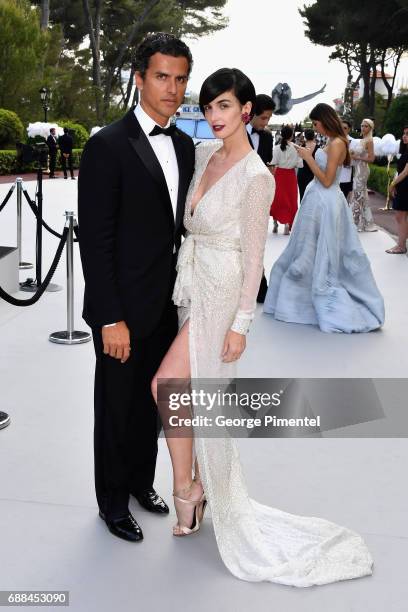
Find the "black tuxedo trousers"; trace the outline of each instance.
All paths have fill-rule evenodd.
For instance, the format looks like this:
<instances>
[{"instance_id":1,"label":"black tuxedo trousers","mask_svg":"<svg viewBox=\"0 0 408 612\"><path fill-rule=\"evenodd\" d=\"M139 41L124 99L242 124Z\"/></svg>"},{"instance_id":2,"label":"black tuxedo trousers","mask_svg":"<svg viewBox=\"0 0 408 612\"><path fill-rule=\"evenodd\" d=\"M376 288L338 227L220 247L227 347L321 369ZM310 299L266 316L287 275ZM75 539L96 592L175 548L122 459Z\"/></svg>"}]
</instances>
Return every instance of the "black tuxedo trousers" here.
<instances>
[{"instance_id":1,"label":"black tuxedo trousers","mask_svg":"<svg viewBox=\"0 0 408 612\"><path fill-rule=\"evenodd\" d=\"M169 300L161 320L151 335L146 338L138 338L130 332L131 353L127 362L123 364L118 360L104 354L100 328L92 330L96 357L94 397L94 443L95 487L98 504L108 518L118 518L128 513L129 492L138 492L153 486L158 448L157 439L162 426L159 414L151 393L150 382L177 333L177 313L174 305Z\"/></svg>"}]
</instances>

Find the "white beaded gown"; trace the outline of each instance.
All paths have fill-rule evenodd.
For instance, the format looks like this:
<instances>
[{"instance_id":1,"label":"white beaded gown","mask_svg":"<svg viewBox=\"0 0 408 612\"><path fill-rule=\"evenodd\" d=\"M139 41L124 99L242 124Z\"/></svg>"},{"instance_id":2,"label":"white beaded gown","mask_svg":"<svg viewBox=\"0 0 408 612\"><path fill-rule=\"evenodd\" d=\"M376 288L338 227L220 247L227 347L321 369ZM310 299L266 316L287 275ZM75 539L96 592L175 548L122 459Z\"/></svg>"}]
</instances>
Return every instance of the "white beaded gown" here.
<instances>
[{"instance_id":1,"label":"white beaded gown","mask_svg":"<svg viewBox=\"0 0 408 612\"><path fill-rule=\"evenodd\" d=\"M184 219L187 234L179 253L173 299L178 307L180 328L189 318L189 344L192 379L206 378L229 379L235 376L236 362L223 363L220 355L226 332L230 329L246 334L255 311L257 295L263 269L263 256L267 233L270 206L274 195L274 179L254 150L235 165L205 193L191 215L191 201L211 156L221 144L211 143L198 146L196 153L196 168L187 197ZM224 563L234 576L247 581L267 581L300 587L304 587L364 576L372 573L372 558L362 538L351 530L320 518L299 516L264 505L249 497L235 440L227 436L221 439L200 436L196 427L194 442L201 477L209 506L219 552Z\"/></svg>"}]
</instances>

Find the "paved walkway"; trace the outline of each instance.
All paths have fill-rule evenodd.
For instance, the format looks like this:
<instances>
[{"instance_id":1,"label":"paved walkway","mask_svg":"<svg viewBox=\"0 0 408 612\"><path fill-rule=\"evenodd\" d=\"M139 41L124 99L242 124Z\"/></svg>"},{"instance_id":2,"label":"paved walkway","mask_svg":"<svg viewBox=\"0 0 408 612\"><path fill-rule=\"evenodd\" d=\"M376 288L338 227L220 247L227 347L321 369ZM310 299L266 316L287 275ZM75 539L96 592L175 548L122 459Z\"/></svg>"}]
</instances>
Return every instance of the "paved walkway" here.
<instances>
[{"instance_id":1,"label":"paved walkway","mask_svg":"<svg viewBox=\"0 0 408 612\"><path fill-rule=\"evenodd\" d=\"M113 538L97 515L93 486L92 434L93 424L92 393L93 345L63 346L49 343L48 334L64 328L66 320L66 292L46 293L36 305L18 309L0 301L0 366L1 392L0 409L11 414L12 424L0 432L1 487L0 492L1 539L0 556L2 589L70 590L71 610L78 612L134 612L138 610L179 612L183 610L237 612L283 610L290 612L404 612L408 598L406 571L408 541L406 471L408 447L396 428L389 438L358 438L358 426L347 427L342 438L239 440L241 458L252 498L295 514L324 517L355 530L363 536L375 560L374 576L301 590L268 583L252 584L233 578L219 558L209 513L200 532L192 538L172 538L173 510L170 517L152 516L132 502L131 508L143 529L146 540L136 545ZM354 377L406 378L408 367L407 342L408 258L385 255L391 239L384 231L360 235L386 303L387 318L383 330L369 334L324 334L314 327L280 323L259 311L248 339L248 347L240 364L241 377ZM62 231L65 209L76 210L76 181L46 181L44 185L44 216L53 228ZM171 503L170 463L165 441L160 439L155 488ZM15 207L9 203L0 216L0 244L15 244ZM23 226L24 260L34 261L34 225L31 211L24 205ZM269 233L265 261L267 273L289 238ZM77 248L75 252L76 329L87 329L80 317L83 283ZM48 269L58 241L44 231L44 272ZM65 262L63 257L53 280L65 287ZM8 185L0 185L0 202L6 193ZM35 182L26 184L32 198Z\"/></svg>"}]
</instances>

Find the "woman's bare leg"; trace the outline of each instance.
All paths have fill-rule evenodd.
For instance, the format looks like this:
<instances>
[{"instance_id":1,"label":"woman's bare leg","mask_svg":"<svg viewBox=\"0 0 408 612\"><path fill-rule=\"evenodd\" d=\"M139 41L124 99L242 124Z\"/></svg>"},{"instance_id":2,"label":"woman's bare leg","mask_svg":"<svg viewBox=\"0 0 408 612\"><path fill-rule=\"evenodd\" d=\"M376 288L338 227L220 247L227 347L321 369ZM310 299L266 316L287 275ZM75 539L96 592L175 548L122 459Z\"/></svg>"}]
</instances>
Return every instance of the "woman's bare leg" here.
<instances>
[{"instance_id":1,"label":"woman's bare leg","mask_svg":"<svg viewBox=\"0 0 408 612\"><path fill-rule=\"evenodd\" d=\"M402 249L406 249L406 243L408 236L408 216L407 212L403 211L396 211L396 218L398 230L398 246Z\"/></svg>"},{"instance_id":2,"label":"woman's bare leg","mask_svg":"<svg viewBox=\"0 0 408 612\"><path fill-rule=\"evenodd\" d=\"M173 486L175 494L186 499L199 500L203 491L201 481L193 481L192 474L192 455L193 447L192 430L183 437L176 437L164 426L164 430L173 468ZM168 406L161 407L158 401L158 379L180 379L189 380L191 376L189 350L189 320L187 320L171 345L152 381L152 393L160 412L168 417ZM179 522L189 527L193 518L194 508L192 504L180 504L176 507ZM176 525L174 531L177 535L182 532ZM195 468L198 469L198 463Z\"/></svg>"}]
</instances>

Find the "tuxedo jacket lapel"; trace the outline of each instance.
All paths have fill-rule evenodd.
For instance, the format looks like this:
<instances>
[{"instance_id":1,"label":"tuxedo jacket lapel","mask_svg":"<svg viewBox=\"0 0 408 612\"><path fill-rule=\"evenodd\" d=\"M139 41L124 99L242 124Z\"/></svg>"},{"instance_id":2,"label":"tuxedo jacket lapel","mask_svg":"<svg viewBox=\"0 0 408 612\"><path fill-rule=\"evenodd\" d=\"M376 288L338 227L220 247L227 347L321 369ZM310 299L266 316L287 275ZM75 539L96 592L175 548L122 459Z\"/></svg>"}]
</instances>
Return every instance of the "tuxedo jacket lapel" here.
<instances>
[{"instance_id":1,"label":"tuxedo jacket lapel","mask_svg":"<svg viewBox=\"0 0 408 612\"><path fill-rule=\"evenodd\" d=\"M174 215L169 192L164 174L160 164L148 140L134 114L133 108L124 117L128 130L128 139L130 144L158 186L165 206L172 224L174 227Z\"/></svg>"},{"instance_id":2,"label":"tuxedo jacket lapel","mask_svg":"<svg viewBox=\"0 0 408 612\"><path fill-rule=\"evenodd\" d=\"M175 231L179 228L183 220L186 194L187 193L189 180L187 166L186 162L182 156L186 154L183 150L183 144L181 141L180 136L176 131L172 138L177 160L179 172L179 180L177 204L175 224Z\"/></svg>"}]
</instances>

